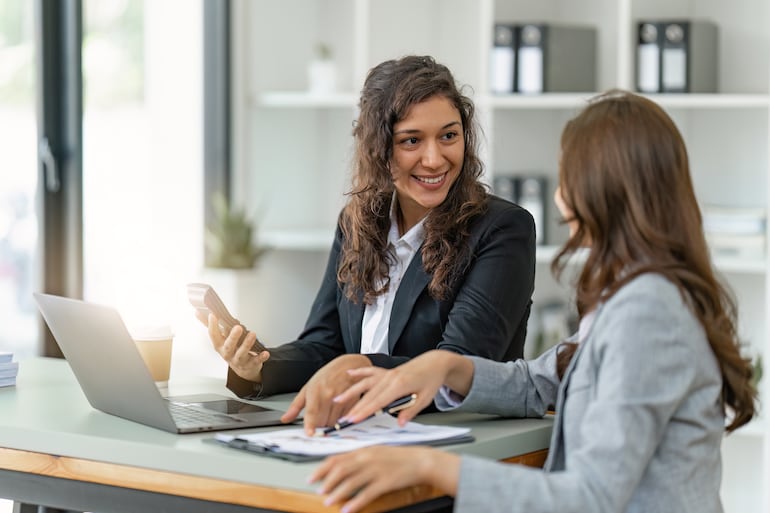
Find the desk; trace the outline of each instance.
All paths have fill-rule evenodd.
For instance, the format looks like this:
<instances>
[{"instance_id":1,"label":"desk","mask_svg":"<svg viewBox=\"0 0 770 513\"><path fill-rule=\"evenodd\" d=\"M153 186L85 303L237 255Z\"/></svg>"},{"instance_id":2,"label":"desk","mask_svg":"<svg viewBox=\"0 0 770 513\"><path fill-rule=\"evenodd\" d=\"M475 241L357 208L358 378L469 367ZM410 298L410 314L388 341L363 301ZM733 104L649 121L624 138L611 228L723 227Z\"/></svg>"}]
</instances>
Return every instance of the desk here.
<instances>
[{"instance_id":1,"label":"desk","mask_svg":"<svg viewBox=\"0 0 770 513\"><path fill-rule=\"evenodd\" d=\"M323 506L322 499L305 480L317 463L293 463L259 456L211 443L212 433L176 435L118 418L93 409L88 403L66 362L58 359L34 358L21 361L16 387L0 388L0 496L25 504L38 504L60 508L105 513L149 511L222 512L236 513L250 511L327 512L339 510ZM420 416L417 420L427 424L447 424L471 427L476 442L443 447L445 450L496 459L541 465L550 440L552 419L500 419L484 415L445 413ZM386 495L371 505L366 511L427 511L451 505L451 500L428 486L417 486ZM228 394L223 381L211 378L172 379L167 392L171 395L210 393ZM281 396L259 403L285 409L289 398Z\"/></svg>"}]
</instances>

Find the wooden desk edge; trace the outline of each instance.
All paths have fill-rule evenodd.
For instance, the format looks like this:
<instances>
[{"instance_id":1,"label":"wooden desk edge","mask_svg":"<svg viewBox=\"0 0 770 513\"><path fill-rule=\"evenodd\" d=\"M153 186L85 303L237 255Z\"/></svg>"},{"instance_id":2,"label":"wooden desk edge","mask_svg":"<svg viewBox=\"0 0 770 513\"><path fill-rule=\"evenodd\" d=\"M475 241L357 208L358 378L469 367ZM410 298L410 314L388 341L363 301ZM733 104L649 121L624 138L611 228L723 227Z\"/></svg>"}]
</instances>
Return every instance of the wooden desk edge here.
<instances>
[{"instance_id":1,"label":"wooden desk edge","mask_svg":"<svg viewBox=\"0 0 770 513\"><path fill-rule=\"evenodd\" d=\"M229 503L258 508L279 509L289 512L326 512L339 511L339 506L329 507L323 505L323 497L314 493L279 489L263 486L142 468L6 448L0 448L0 468L45 476L93 483L217 502ZM377 513L444 496L439 490L426 486L415 486L384 495L365 509L365 513ZM516 463L541 468L549 450L544 449L502 460L506 463Z\"/></svg>"}]
</instances>

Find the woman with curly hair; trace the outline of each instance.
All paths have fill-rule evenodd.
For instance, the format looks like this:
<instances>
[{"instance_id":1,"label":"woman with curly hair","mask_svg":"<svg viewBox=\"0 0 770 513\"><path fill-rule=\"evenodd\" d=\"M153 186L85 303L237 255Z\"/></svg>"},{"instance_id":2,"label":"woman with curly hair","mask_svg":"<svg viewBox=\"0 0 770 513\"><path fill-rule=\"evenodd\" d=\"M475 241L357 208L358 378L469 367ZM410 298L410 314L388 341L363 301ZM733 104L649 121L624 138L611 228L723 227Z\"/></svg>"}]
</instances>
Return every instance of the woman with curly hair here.
<instances>
[{"instance_id":1,"label":"woman with curly hair","mask_svg":"<svg viewBox=\"0 0 770 513\"><path fill-rule=\"evenodd\" d=\"M300 390L283 420L293 421L305 405L304 420L306 431L335 423L348 406L330 401L352 383L344 370L371 365L390 369L434 348L496 360L521 359L534 284L535 248L534 219L525 209L489 194L480 179L483 169L478 150L478 133L473 102L459 90L450 71L430 57L408 56L379 64L369 71L363 87L353 134L355 142L352 186L347 204L342 211L322 284L298 340L258 353L250 351L257 335L249 333L240 345L241 327L222 335L214 318L205 319L214 348L229 364L228 387L240 396L257 397Z\"/></svg>"}]
</instances>

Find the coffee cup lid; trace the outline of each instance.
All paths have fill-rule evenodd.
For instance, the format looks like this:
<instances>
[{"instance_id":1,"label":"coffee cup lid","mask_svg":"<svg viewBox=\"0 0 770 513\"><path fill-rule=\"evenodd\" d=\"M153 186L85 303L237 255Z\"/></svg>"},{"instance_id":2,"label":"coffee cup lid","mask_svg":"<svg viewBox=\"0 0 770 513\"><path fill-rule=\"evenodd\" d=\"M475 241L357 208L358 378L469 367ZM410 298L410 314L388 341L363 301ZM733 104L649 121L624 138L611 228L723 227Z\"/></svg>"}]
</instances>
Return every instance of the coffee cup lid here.
<instances>
[{"instance_id":1,"label":"coffee cup lid","mask_svg":"<svg viewBox=\"0 0 770 513\"><path fill-rule=\"evenodd\" d=\"M131 330L132 337L136 340L166 340L174 337L174 333L169 325L153 325L151 326L142 326Z\"/></svg>"}]
</instances>

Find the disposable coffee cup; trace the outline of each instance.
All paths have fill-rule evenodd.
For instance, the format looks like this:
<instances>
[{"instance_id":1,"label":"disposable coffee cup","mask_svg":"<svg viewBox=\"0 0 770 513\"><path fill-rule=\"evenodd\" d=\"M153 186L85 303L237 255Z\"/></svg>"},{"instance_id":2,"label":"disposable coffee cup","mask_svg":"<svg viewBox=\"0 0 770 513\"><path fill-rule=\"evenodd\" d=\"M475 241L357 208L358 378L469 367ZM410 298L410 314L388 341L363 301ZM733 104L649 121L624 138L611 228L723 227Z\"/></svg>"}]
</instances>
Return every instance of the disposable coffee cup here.
<instances>
[{"instance_id":1,"label":"disposable coffee cup","mask_svg":"<svg viewBox=\"0 0 770 513\"><path fill-rule=\"evenodd\" d=\"M167 326L138 330L132 335L137 348L150 372L153 379L158 385L164 385L168 383L170 374L173 336L171 329Z\"/></svg>"}]
</instances>

